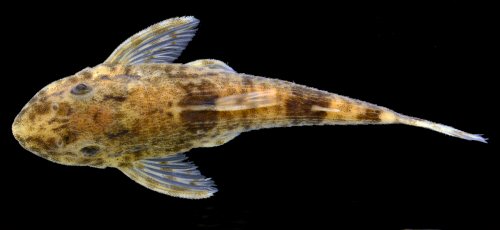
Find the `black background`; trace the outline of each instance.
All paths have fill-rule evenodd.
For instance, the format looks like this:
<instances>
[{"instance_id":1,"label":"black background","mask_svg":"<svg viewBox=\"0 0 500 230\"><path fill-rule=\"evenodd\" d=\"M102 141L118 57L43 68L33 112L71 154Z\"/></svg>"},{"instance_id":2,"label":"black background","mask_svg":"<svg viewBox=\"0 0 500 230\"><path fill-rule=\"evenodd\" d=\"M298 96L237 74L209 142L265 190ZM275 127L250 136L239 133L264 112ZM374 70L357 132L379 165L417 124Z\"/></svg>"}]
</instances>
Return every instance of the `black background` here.
<instances>
[{"instance_id":1,"label":"black background","mask_svg":"<svg viewBox=\"0 0 500 230\"><path fill-rule=\"evenodd\" d=\"M218 229L233 229L275 227L347 228L382 227L389 229L414 228L454 228L470 226L492 227L498 216L498 151L493 151L497 144L497 102L492 99L499 85L493 82L498 73L493 67L498 65L498 53L493 52L494 19L487 6L453 5L348 7L308 2L298 4L284 3L274 6L269 3L222 3L177 5L170 2L159 4L137 2L133 4L97 4L27 5L9 8L15 14L4 21L4 44L9 61L4 63L2 125L2 209L7 212L0 217L5 224L48 226L151 226L164 229L199 227ZM247 133L220 147L193 150L188 154L205 175L214 179L220 191L213 197L205 200L188 200L169 197L143 188L115 169L100 170L86 167L70 167L54 164L23 150L11 135L10 126L16 114L35 93L50 82L77 72L85 67L98 65L125 39L149 25L171 17L191 14L201 20L197 35L177 61L183 63L202 58L221 59L239 72L287 80L382 105L402 113L444 123L470 132L483 133L490 139L489 145L465 141L422 129L399 125L369 126L302 127L264 130Z\"/></svg>"}]
</instances>

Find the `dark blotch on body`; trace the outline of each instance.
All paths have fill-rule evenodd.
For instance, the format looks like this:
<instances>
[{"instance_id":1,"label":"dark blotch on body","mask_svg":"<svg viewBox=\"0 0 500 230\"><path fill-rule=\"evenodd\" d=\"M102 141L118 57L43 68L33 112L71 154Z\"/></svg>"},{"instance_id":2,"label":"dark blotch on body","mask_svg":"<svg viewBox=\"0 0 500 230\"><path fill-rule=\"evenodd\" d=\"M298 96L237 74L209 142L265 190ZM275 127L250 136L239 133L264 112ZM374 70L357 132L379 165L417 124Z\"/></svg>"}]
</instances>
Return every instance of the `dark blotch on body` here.
<instances>
[{"instance_id":1,"label":"dark blotch on body","mask_svg":"<svg viewBox=\"0 0 500 230\"><path fill-rule=\"evenodd\" d=\"M219 74L215 72L208 72L204 75L209 76L216 76Z\"/></svg>"},{"instance_id":2,"label":"dark blotch on body","mask_svg":"<svg viewBox=\"0 0 500 230\"><path fill-rule=\"evenodd\" d=\"M218 95L214 94L205 95L201 94L197 95L190 95L186 96L180 101L178 105L181 106L187 106L206 105L215 105L215 101L219 98Z\"/></svg>"},{"instance_id":3,"label":"dark blotch on body","mask_svg":"<svg viewBox=\"0 0 500 230\"><path fill-rule=\"evenodd\" d=\"M246 77L244 77L242 81L242 84L245 89L249 92L254 88L254 84L252 80L250 78Z\"/></svg>"},{"instance_id":4,"label":"dark blotch on body","mask_svg":"<svg viewBox=\"0 0 500 230\"><path fill-rule=\"evenodd\" d=\"M124 162L120 162L119 164L118 162L118 166L119 168L128 167L130 166L130 163L126 162L128 163Z\"/></svg>"},{"instance_id":5,"label":"dark blotch on body","mask_svg":"<svg viewBox=\"0 0 500 230\"><path fill-rule=\"evenodd\" d=\"M38 92L38 96L40 96L41 97L46 95L47 91L46 89L42 89L42 90Z\"/></svg>"},{"instance_id":6,"label":"dark blotch on body","mask_svg":"<svg viewBox=\"0 0 500 230\"><path fill-rule=\"evenodd\" d=\"M87 71L81 73L82 77L83 75L83 79L89 80L88 79L92 78L92 73L91 73Z\"/></svg>"},{"instance_id":7,"label":"dark blotch on body","mask_svg":"<svg viewBox=\"0 0 500 230\"><path fill-rule=\"evenodd\" d=\"M68 128L69 124L64 124L62 125L61 125L57 127L52 129L52 131L57 131L62 130Z\"/></svg>"},{"instance_id":8,"label":"dark blotch on body","mask_svg":"<svg viewBox=\"0 0 500 230\"><path fill-rule=\"evenodd\" d=\"M30 145L33 148L37 148L45 150L49 150L53 149L57 147L57 145L55 141L55 138L50 138L46 140L41 139L43 138L37 137L29 137L25 139L25 143Z\"/></svg>"},{"instance_id":9,"label":"dark blotch on body","mask_svg":"<svg viewBox=\"0 0 500 230\"><path fill-rule=\"evenodd\" d=\"M99 79L104 80L110 80L110 79L109 75L101 75L100 74Z\"/></svg>"},{"instance_id":10,"label":"dark blotch on body","mask_svg":"<svg viewBox=\"0 0 500 230\"><path fill-rule=\"evenodd\" d=\"M64 103L59 103L59 107L57 111L57 115L64 116L68 116L72 114L73 112L73 110L69 104L70 103L62 102Z\"/></svg>"},{"instance_id":11,"label":"dark blotch on body","mask_svg":"<svg viewBox=\"0 0 500 230\"><path fill-rule=\"evenodd\" d=\"M130 71L131 71L131 67L130 66L126 66L124 69L124 74L125 76L129 75ZM121 74L120 76L122 76Z\"/></svg>"},{"instance_id":12,"label":"dark blotch on body","mask_svg":"<svg viewBox=\"0 0 500 230\"><path fill-rule=\"evenodd\" d=\"M162 69L166 74L168 74L173 70L173 66L169 65L165 65Z\"/></svg>"},{"instance_id":13,"label":"dark blotch on body","mask_svg":"<svg viewBox=\"0 0 500 230\"><path fill-rule=\"evenodd\" d=\"M99 159L94 159L93 161L89 163L89 165L96 166L102 166L104 163L103 159L97 158Z\"/></svg>"},{"instance_id":14,"label":"dark blotch on body","mask_svg":"<svg viewBox=\"0 0 500 230\"><path fill-rule=\"evenodd\" d=\"M357 114L357 119L361 120L365 120L377 122L381 121L380 115L382 111L374 109L366 109L366 111L365 112L358 115Z\"/></svg>"},{"instance_id":15,"label":"dark blotch on body","mask_svg":"<svg viewBox=\"0 0 500 230\"><path fill-rule=\"evenodd\" d=\"M69 144L75 142L77 139L78 141L78 133L69 131L63 135L62 138L65 144Z\"/></svg>"},{"instance_id":16,"label":"dark blotch on body","mask_svg":"<svg viewBox=\"0 0 500 230\"><path fill-rule=\"evenodd\" d=\"M218 92L214 90L216 88L213 83L207 80L203 80L198 84L191 83L178 85L186 92L186 96L179 101L178 106L185 107L201 105L215 105L215 101L219 98ZM214 128L217 124L219 117L219 112L215 111L199 111L183 110L180 115L181 120L185 123L189 132L195 133L202 132L206 132Z\"/></svg>"},{"instance_id":17,"label":"dark blotch on body","mask_svg":"<svg viewBox=\"0 0 500 230\"><path fill-rule=\"evenodd\" d=\"M111 100L121 102L125 101L128 98L124 96L108 95L104 95L103 98L104 101Z\"/></svg>"},{"instance_id":18,"label":"dark blotch on body","mask_svg":"<svg viewBox=\"0 0 500 230\"><path fill-rule=\"evenodd\" d=\"M98 123L98 119L100 115L101 112L100 111L96 111L93 116L93 121L97 123Z\"/></svg>"},{"instance_id":19,"label":"dark blotch on body","mask_svg":"<svg viewBox=\"0 0 500 230\"><path fill-rule=\"evenodd\" d=\"M68 79L69 82L73 84L79 82L79 79L75 77L72 77Z\"/></svg>"},{"instance_id":20,"label":"dark blotch on body","mask_svg":"<svg viewBox=\"0 0 500 230\"><path fill-rule=\"evenodd\" d=\"M50 105L47 103L38 103L33 106L33 112L42 115L40 114L45 114L49 112L50 110Z\"/></svg>"},{"instance_id":21,"label":"dark blotch on body","mask_svg":"<svg viewBox=\"0 0 500 230\"><path fill-rule=\"evenodd\" d=\"M86 155L90 156L94 155L98 153L100 149L98 146L88 146L81 148L80 151L81 152Z\"/></svg>"},{"instance_id":22,"label":"dark blotch on body","mask_svg":"<svg viewBox=\"0 0 500 230\"><path fill-rule=\"evenodd\" d=\"M217 126L218 116L218 111L191 111L187 110L182 112L181 112L180 116L187 128L187 131L194 133L203 132L207 132L211 130Z\"/></svg>"},{"instance_id":23,"label":"dark blotch on body","mask_svg":"<svg viewBox=\"0 0 500 230\"><path fill-rule=\"evenodd\" d=\"M35 113L29 113L29 117L28 115L30 121L34 121L36 116Z\"/></svg>"},{"instance_id":24,"label":"dark blotch on body","mask_svg":"<svg viewBox=\"0 0 500 230\"><path fill-rule=\"evenodd\" d=\"M152 108L154 109L150 109L149 112L148 110L146 114L149 115L156 114L154 113L159 113L159 109L155 108Z\"/></svg>"},{"instance_id":25,"label":"dark blotch on body","mask_svg":"<svg viewBox=\"0 0 500 230\"><path fill-rule=\"evenodd\" d=\"M189 83L184 85L178 85L186 92L186 96L184 96L178 104L180 106L207 105L214 105L216 100L216 99L220 98L216 90L215 92L216 87L213 83L207 80L202 80L199 84Z\"/></svg>"},{"instance_id":26,"label":"dark blotch on body","mask_svg":"<svg viewBox=\"0 0 500 230\"><path fill-rule=\"evenodd\" d=\"M330 98L328 94L315 90L300 86L296 86L292 88L292 95L287 99L285 104L287 117L292 118L296 118L298 123L299 121L305 119L310 119L311 122L319 123L327 116L327 112L323 111L313 111L312 108L314 105L322 107L328 108L330 104Z\"/></svg>"},{"instance_id":27,"label":"dark blotch on body","mask_svg":"<svg viewBox=\"0 0 500 230\"><path fill-rule=\"evenodd\" d=\"M50 119L48 122L48 124L57 123L65 123L69 122L69 119L62 118L58 118L57 117Z\"/></svg>"},{"instance_id":28,"label":"dark blotch on body","mask_svg":"<svg viewBox=\"0 0 500 230\"><path fill-rule=\"evenodd\" d=\"M112 139L123 136L129 133L129 130L125 129L121 130L120 130L116 132L108 133L105 135L110 139Z\"/></svg>"}]
</instances>

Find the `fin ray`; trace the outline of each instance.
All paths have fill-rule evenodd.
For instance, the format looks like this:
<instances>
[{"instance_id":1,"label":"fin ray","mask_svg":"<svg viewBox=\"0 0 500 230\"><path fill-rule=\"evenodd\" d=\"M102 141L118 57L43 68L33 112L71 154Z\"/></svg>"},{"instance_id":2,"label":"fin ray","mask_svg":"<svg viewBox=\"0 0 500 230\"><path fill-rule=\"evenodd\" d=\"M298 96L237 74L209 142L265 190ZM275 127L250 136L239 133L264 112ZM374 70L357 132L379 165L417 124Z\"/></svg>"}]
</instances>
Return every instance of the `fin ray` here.
<instances>
[{"instance_id":1,"label":"fin ray","mask_svg":"<svg viewBox=\"0 0 500 230\"><path fill-rule=\"evenodd\" d=\"M149 27L139 32L123 42L120 46L117 47L104 63L113 64L119 63L127 65L146 63L172 63L181 53L195 34L197 25L199 24L199 20L193 17L179 17L165 20Z\"/></svg>"},{"instance_id":2,"label":"fin ray","mask_svg":"<svg viewBox=\"0 0 500 230\"><path fill-rule=\"evenodd\" d=\"M213 195L217 190L214 183L210 178L206 178L197 170L195 165L191 162L185 161L187 158L184 154L180 153L173 156L136 161L131 166L118 168L126 175L138 183L148 188L161 193L176 197L195 199L207 198Z\"/></svg>"},{"instance_id":3,"label":"fin ray","mask_svg":"<svg viewBox=\"0 0 500 230\"><path fill-rule=\"evenodd\" d=\"M438 132L451 136L471 141L476 141L486 143L488 139L484 137L480 134L474 134L468 133L450 126L445 125L425 120L404 115L399 115L398 120L400 123L429 129Z\"/></svg>"}]
</instances>

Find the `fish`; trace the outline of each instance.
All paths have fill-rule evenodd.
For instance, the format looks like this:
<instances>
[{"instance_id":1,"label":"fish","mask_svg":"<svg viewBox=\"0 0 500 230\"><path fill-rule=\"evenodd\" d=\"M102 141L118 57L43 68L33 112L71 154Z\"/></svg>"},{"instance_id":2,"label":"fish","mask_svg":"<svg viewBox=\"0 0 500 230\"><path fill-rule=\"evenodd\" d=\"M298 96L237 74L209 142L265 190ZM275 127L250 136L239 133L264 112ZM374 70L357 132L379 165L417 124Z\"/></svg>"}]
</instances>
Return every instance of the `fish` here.
<instances>
[{"instance_id":1,"label":"fish","mask_svg":"<svg viewBox=\"0 0 500 230\"><path fill-rule=\"evenodd\" d=\"M487 139L477 134L471 134L448 126L398 113L390 109L366 102L286 81L239 73L222 61L213 59L202 59L183 64L174 63L198 30L199 20L191 16L168 19L148 27L124 41L103 63L91 68L87 67L73 75L52 82L36 93L15 118L12 127L13 135L23 148L44 159L64 165L75 166L88 166L96 168L116 168L139 184L154 191L171 196L190 199L210 198L217 190L215 183L201 173L193 162L189 162L185 153L195 148L214 147L225 144L244 132L267 128L322 125L402 124L430 129L453 137L486 143Z\"/></svg>"}]
</instances>

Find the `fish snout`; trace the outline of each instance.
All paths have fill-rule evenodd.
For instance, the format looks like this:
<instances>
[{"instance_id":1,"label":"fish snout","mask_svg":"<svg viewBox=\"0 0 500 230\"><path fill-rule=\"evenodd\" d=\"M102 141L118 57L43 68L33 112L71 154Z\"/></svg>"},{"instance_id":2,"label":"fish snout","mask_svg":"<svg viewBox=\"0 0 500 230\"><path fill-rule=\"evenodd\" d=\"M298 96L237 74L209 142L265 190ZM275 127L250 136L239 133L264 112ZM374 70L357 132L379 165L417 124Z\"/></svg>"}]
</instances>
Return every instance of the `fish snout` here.
<instances>
[{"instance_id":1,"label":"fish snout","mask_svg":"<svg viewBox=\"0 0 500 230\"><path fill-rule=\"evenodd\" d=\"M11 128L12 130L12 132L16 140L23 144L19 141L26 138L23 132L22 131L23 124L22 122L23 112L25 111L21 111L15 118Z\"/></svg>"},{"instance_id":2,"label":"fish snout","mask_svg":"<svg viewBox=\"0 0 500 230\"><path fill-rule=\"evenodd\" d=\"M26 122L30 119L22 114L16 117L12 125L12 133L15 138L23 148L37 155L47 158L46 155L52 153L57 153L61 143L61 139L42 131L34 126L28 122Z\"/></svg>"},{"instance_id":3,"label":"fish snout","mask_svg":"<svg viewBox=\"0 0 500 230\"><path fill-rule=\"evenodd\" d=\"M42 90L42 94L38 93L26 104L15 118L12 124L12 131L13 135L23 148L38 155L43 156L48 154L57 153L63 142L60 133L53 129L56 125L60 126L64 121L60 117L61 104L53 101L51 97L44 95Z\"/></svg>"}]
</instances>

